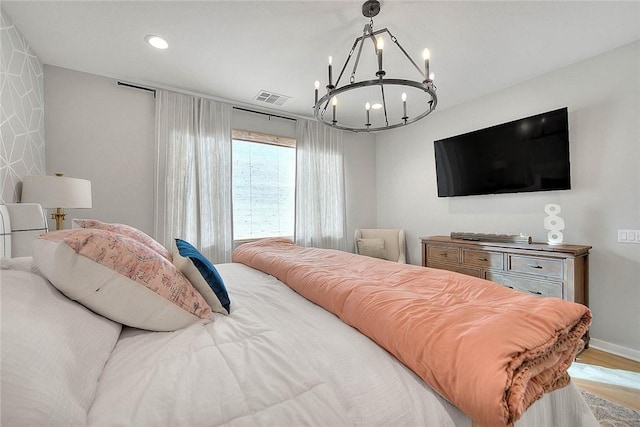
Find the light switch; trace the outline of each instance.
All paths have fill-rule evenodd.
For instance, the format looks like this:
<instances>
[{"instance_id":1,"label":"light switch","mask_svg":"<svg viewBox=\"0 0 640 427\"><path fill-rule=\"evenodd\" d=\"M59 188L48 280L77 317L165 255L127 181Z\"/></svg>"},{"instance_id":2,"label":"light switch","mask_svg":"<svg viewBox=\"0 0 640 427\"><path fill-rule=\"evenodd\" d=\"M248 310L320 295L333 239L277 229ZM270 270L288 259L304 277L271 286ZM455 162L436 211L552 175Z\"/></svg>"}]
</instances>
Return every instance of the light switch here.
<instances>
[{"instance_id":1,"label":"light switch","mask_svg":"<svg viewBox=\"0 0 640 427\"><path fill-rule=\"evenodd\" d=\"M623 243L627 243L640 244L640 230L639 230L617 229L618 235L618 242Z\"/></svg>"}]
</instances>

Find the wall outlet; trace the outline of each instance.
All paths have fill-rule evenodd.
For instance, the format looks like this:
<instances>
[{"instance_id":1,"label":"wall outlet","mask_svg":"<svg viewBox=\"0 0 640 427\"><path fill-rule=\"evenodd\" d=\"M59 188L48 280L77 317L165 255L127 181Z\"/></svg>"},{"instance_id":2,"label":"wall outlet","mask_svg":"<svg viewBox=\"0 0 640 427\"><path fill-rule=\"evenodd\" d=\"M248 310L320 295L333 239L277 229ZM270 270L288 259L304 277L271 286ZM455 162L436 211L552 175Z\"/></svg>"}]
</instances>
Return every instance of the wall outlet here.
<instances>
[{"instance_id":1,"label":"wall outlet","mask_svg":"<svg viewBox=\"0 0 640 427\"><path fill-rule=\"evenodd\" d=\"M618 229L618 242L625 243L631 243L640 244L640 230L626 230Z\"/></svg>"}]
</instances>

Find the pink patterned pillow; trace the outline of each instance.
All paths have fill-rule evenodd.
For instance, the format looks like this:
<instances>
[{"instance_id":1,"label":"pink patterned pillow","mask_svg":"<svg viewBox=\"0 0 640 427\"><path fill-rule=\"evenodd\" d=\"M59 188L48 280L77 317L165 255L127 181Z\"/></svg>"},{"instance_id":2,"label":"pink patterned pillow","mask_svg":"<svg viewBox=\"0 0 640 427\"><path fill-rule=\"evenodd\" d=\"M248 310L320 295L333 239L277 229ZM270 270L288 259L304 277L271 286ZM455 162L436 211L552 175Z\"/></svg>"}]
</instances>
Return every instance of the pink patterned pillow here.
<instances>
[{"instance_id":1,"label":"pink patterned pillow","mask_svg":"<svg viewBox=\"0 0 640 427\"><path fill-rule=\"evenodd\" d=\"M212 319L211 309L201 295L171 262L150 248L124 235L105 230L80 228L43 234L34 240L34 259L42 272L54 286L71 299L77 301L97 313L117 322L138 328L159 331L169 331L185 327L201 319Z\"/></svg>"},{"instance_id":2,"label":"pink patterned pillow","mask_svg":"<svg viewBox=\"0 0 640 427\"><path fill-rule=\"evenodd\" d=\"M94 219L73 219L73 225L81 228L105 230L124 235L132 239L149 247L170 261L172 261L172 253L168 250L158 242L145 233L131 226L124 224L102 222Z\"/></svg>"}]
</instances>

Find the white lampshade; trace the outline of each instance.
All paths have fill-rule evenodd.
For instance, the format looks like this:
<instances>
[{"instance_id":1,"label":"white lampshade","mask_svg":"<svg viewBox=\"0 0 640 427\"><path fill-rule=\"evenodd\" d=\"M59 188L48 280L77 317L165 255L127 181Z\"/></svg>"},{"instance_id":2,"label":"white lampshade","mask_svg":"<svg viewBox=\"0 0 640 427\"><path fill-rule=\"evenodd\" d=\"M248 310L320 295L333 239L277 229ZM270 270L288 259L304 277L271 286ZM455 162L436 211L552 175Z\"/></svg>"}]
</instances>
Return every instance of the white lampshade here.
<instances>
[{"instance_id":1,"label":"white lampshade","mask_svg":"<svg viewBox=\"0 0 640 427\"><path fill-rule=\"evenodd\" d=\"M59 176L25 176L23 179L22 194L21 201L24 203L38 203L45 208L92 208L91 187L91 183L89 180Z\"/></svg>"}]
</instances>

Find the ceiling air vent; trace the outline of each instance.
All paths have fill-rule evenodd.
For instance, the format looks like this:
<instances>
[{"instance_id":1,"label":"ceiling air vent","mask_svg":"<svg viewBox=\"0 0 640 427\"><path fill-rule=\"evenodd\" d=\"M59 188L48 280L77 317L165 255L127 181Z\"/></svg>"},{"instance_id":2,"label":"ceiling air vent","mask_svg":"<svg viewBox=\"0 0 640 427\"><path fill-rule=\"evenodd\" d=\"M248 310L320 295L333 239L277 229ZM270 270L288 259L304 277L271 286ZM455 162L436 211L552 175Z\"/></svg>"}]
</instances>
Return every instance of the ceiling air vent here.
<instances>
[{"instance_id":1,"label":"ceiling air vent","mask_svg":"<svg viewBox=\"0 0 640 427\"><path fill-rule=\"evenodd\" d=\"M277 105L279 106L283 104L292 97L277 94L262 90L255 96L255 100L267 103L273 105Z\"/></svg>"}]
</instances>

